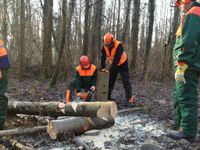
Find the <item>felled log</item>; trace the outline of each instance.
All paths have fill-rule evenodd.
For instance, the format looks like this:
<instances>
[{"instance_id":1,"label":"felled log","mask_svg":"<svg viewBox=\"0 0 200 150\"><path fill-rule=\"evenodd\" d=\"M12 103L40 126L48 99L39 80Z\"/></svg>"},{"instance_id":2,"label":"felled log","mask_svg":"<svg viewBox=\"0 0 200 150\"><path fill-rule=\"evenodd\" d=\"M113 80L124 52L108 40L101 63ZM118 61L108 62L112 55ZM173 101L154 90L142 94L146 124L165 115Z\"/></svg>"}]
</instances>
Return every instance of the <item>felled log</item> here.
<instances>
[{"instance_id":1,"label":"felled log","mask_svg":"<svg viewBox=\"0 0 200 150\"><path fill-rule=\"evenodd\" d=\"M9 101L8 106L8 114L21 114L38 115L49 116L53 117L64 116L75 116L94 117L105 117L110 116L115 117L117 114L117 107L116 103L112 102L82 102L76 103L74 102L66 104L59 102L25 102L13 101Z\"/></svg>"},{"instance_id":2,"label":"felled log","mask_svg":"<svg viewBox=\"0 0 200 150\"><path fill-rule=\"evenodd\" d=\"M6 136L10 136L23 135L31 134L36 133L45 132L47 128L46 126L38 126L40 127L25 128L19 128L7 130L1 130L0 133L0 137Z\"/></svg>"},{"instance_id":3,"label":"felled log","mask_svg":"<svg viewBox=\"0 0 200 150\"><path fill-rule=\"evenodd\" d=\"M97 74L97 81L96 88L97 86L96 90L97 88L96 93L96 99L99 101L107 101L108 99L108 89L109 73L107 72L100 72L100 70Z\"/></svg>"},{"instance_id":4,"label":"felled log","mask_svg":"<svg viewBox=\"0 0 200 150\"><path fill-rule=\"evenodd\" d=\"M74 143L80 148L78 149L89 150L92 149L83 141L79 138L78 137L74 137L73 142L74 140Z\"/></svg>"},{"instance_id":5,"label":"felled log","mask_svg":"<svg viewBox=\"0 0 200 150\"><path fill-rule=\"evenodd\" d=\"M12 149L23 150L34 150L34 148L23 145L23 144L18 142L18 141L12 139L8 140L10 141L12 145Z\"/></svg>"},{"instance_id":6,"label":"felled log","mask_svg":"<svg viewBox=\"0 0 200 150\"><path fill-rule=\"evenodd\" d=\"M47 131L52 139L61 139L68 133L73 133L78 134L83 133L86 131L94 129L99 129L111 127L113 124L114 126L114 118L110 117L95 118L77 117L72 117L72 118L61 120L52 120L49 122L47 127Z\"/></svg>"},{"instance_id":7,"label":"felled log","mask_svg":"<svg viewBox=\"0 0 200 150\"><path fill-rule=\"evenodd\" d=\"M142 111L143 108L141 107L134 107L136 108L131 108L123 109L119 111L118 110L118 115L124 114L125 113L129 113L133 112Z\"/></svg>"}]
</instances>

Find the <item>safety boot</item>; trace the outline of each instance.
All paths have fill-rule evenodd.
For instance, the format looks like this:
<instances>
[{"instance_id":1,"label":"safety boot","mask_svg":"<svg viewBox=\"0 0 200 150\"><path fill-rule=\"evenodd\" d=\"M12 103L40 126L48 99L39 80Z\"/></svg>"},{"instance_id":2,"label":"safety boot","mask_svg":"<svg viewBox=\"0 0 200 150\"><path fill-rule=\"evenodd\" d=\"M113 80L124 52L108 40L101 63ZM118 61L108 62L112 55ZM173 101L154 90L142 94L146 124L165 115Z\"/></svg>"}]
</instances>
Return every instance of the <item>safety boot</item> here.
<instances>
[{"instance_id":1,"label":"safety boot","mask_svg":"<svg viewBox=\"0 0 200 150\"><path fill-rule=\"evenodd\" d=\"M184 133L184 131L180 130L178 131L171 131L167 133L167 136L173 139L178 140L182 139L193 140L195 139L195 137L189 136Z\"/></svg>"},{"instance_id":2,"label":"safety boot","mask_svg":"<svg viewBox=\"0 0 200 150\"><path fill-rule=\"evenodd\" d=\"M135 103L135 99L132 95L131 98L127 101L131 104L134 104Z\"/></svg>"}]
</instances>

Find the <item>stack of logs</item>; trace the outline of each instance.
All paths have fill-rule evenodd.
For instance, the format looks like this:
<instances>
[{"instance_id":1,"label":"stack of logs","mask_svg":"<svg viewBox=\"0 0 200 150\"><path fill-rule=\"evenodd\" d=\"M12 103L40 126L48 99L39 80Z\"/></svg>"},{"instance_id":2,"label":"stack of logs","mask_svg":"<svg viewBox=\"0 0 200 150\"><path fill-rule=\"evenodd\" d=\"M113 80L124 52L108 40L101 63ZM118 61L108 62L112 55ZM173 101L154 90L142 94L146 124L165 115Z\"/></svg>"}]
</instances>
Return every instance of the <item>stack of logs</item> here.
<instances>
[{"instance_id":1,"label":"stack of logs","mask_svg":"<svg viewBox=\"0 0 200 150\"><path fill-rule=\"evenodd\" d=\"M71 117L67 119L53 120L49 121L47 126L23 129L16 129L10 130L0 131L0 137L5 136L28 134L35 132L43 132L47 131L52 139L60 139L68 133L70 132L79 134L89 130L95 129L99 129L111 127L114 123L114 118L117 114L117 107L115 103L107 101L108 102L80 102L78 103L74 102L66 104L59 102L25 102L13 101L9 101L8 108L8 115L19 114L37 115L44 116L58 117L61 116L77 116L75 117Z\"/></svg>"}]
</instances>

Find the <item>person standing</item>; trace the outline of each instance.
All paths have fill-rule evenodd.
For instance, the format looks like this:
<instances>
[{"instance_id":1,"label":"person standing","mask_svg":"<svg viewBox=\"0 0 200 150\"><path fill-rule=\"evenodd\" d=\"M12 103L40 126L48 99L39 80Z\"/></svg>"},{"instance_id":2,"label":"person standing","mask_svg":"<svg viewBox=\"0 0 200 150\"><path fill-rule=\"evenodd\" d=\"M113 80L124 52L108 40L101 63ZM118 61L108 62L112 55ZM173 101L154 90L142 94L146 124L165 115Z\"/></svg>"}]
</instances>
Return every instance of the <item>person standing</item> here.
<instances>
[{"instance_id":1,"label":"person standing","mask_svg":"<svg viewBox=\"0 0 200 150\"><path fill-rule=\"evenodd\" d=\"M174 54L175 80L175 88L173 94L174 111L176 127L178 128L178 131L169 131L168 136L174 139L179 139L183 138L188 139L195 139L197 132L197 122L198 116L197 112L198 112L197 108L198 94L197 90L199 75L200 77L200 4L193 0L177 0L176 5L182 10L184 14L182 18L181 22L176 34L176 42L174 48Z\"/></svg>"},{"instance_id":2,"label":"person standing","mask_svg":"<svg viewBox=\"0 0 200 150\"><path fill-rule=\"evenodd\" d=\"M6 90L7 92L8 80L8 70L10 67L9 59L8 58L6 48L5 49L3 41L4 40L0 39L0 130L4 129L3 128L4 123L6 118L7 109L8 105L8 99L5 95Z\"/></svg>"},{"instance_id":3,"label":"person standing","mask_svg":"<svg viewBox=\"0 0 200 150\"><path fill-rule=\"evenodd\" d=\"M132 104L135 103L134 96L133 98L132 92L132 88L130 80L129 70L128 63L127 54L125 53L123 44L119 41L114 38L113 34L110 33L106 33L104 37L104 46L102 47L101 54L101 71L105 71L105 64L106 58L108 59L111 66L110 65L109 72L109 80L108 99L110 100L114 100L111 96L112 91L114 87L114 86L118 73L120 73L122 80L124 91L125 89L126 102L128 102L128 104Z\"/></svg>"}]
</instances>

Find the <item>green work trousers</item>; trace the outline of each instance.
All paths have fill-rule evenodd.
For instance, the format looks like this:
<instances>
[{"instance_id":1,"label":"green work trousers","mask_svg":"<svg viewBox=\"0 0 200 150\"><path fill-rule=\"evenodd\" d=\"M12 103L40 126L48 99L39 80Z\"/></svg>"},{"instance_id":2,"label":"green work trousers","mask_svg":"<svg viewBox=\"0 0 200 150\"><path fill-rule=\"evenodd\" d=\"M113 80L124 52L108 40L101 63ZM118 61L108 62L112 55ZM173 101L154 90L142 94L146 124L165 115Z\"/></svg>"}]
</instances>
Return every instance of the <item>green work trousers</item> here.
<instances>
[{"instance_id":1,"label":"green work trousers","mask_svg":"<svg viewBox=\"0 0 200 150\"><path fill-rule=\"evenodd\" d=\"M6 90L7 92L8 80L8 69L1 69L2 73L2 78L0 80L0 130L3 129L3 125L5 121L6 117L7 110L8 104L8 100L6 96L5 95Z\"/></svg>"},{"instance_id":2,"label":"green work trousers","mask_svg":"<svg viewBox=\"0 0 200 150\"><path fill-rule=\"evenodd\" d=\"M180 82L175 81L175 86L173 94L173 98L174 110L175 120L177 127L183 129L184 133L188 136L193 137L195 137L197 132L197 128L198 110L198 103L197 105L198 99L198 94L197 90L199 74L200 74L198 71L187 69L184 76L186 80L186 83Z\"/></svg>"}]
</instances>

